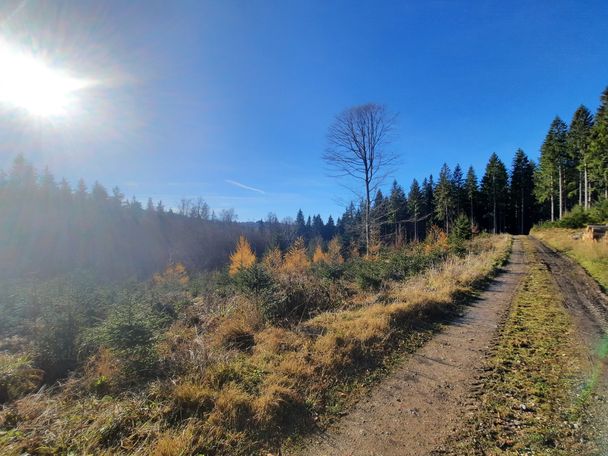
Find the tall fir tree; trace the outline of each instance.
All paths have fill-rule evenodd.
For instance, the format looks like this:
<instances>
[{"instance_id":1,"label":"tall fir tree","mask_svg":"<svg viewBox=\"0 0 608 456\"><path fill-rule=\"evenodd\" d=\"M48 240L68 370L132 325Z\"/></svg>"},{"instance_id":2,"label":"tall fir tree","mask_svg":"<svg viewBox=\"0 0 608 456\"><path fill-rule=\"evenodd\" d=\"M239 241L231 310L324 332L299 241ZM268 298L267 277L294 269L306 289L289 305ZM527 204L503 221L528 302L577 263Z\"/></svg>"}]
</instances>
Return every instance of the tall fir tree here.
<instances>
[{"instance_id":1,"label":"tall fir tree","mask_svg":"<svg viewBox=\"0 0 608 456\"><path fill-rule=\"evenodd\" d=\"M424 179L422 183L423 203L423 212L427 215L426 222L427 220L426 226L428 227L433 224L434 220L435 207L434 202L434 191L435 187L432 173L429 177Z\"/></svg>"},{"instance_id":2,"label":"tall fir tree","mask_svg":"<svg viewBox=\"0 0 608 456\"><path fill-rule=\"evenodd\" d=\"M486 228L491 229L492 233L497 233L505 231L506 214L509 190L508 185L508 174L505 165L498 157L496 153L493 153L488 162L481 184L481 194L483 198L484 207L483 211Z\"/></svg>"},{"instance_id":3,"label":"tall fir tree","mask_svg":"<svg viewBox=\"0 0 608 456\"><path fill-rule=\"evenodd\" d=\"M514 157L511 171L510 200L510 216L512 221L511 226L512 232L520 234L528 234L534 220L534 213L535 203L533 195L534 193L534 165L528 158L522 149L518 149Z\"/></svg>"},{"instance_id":4,"label":"tall fir tree","mask_svg":"<svg viewBox=\"0 0 608 456\"><path fill-rule=\"evenodd\" d=\"M475 224L475 218L477 217L476 208L478 204L478 182L476 174L474 169L471 165L468 169L466 179L464 185L464 192L466 196L467 205L467 209L469 217L471 224Z\"/></svg>"},{"instance_id":5,"label":"tall fir tree","mask_svg":"<svg viewBox=\"0 0 608 456\"><path fill-rule=\"evenodd\" d=\"M568 154L576 163L578 174L578 186L577 190L578 204L587 209L589 208L589 175L590 165L592 158L590 146L593 124L593 117L589 110L582 104L575 112L569 128L567 139Z\"/></svg>"},{"instance_id":6,"label":"tall fir tree","mask_svg":"<svg viewBox=\"0 0 608 456\"><path fill-rule=\"evenodd\" d=\"M329 214L324 230L324 239L327 243L329 241L335 236L336 232L336 225L332 216L330 215Z\"/></svg>"},{"instance_id":7,"label":"tall fir tree","mask_svg":"<svg viewBox=\"0 0 608 456\"><path fill-rule=\"evenodd\" d=\"M306 233L306 224L305 220L304 215L301 209L299 209L296 216L295 223L296 235L300 237L305 237Z\"/></svg>"},{"instance_id":8,"label":"tall fir tree","mask_svg":"<svg viewBox=\"0 0 608 456\"><path fill-rule=\"evenodd\" d=\"M459 214L464 211L464 204L466 199L464 189L464 178L462 169L460 164L456 164L456 165L452 174L452 183L454 204L455 208L454 213Z\"/></svg>"},{"instance_id":9,"label":"tall fir tree","mask_svg":"<svg viewBox=\"0 0 608 456\"><path fill-rule=\"evenodd\" d=\"M414 241L418 241L419 237L419 231L418 222L421 215L421 211L423 210L424 200L418 181L414 179L409 190L407 202L409 211L412 217L414 225L413 233L413 237Z\"/></svg>"},{"instance_id":10,"label":"tall fir tree","mask_svg":"<svg viewBox=\"0 0 608 456\"><path fill-rule=\"evenodd\" d=\"M595 183L599 195L603 195L603 199L608 199L608 86L602 94L597 112L595 118L595 123L593 127L590 148L591 161L590 165L592 177Z\"/></svg>"},{"instance_id":11,"label":"tall fir tree","mask_svg":"<svg viewBox=\"0 0 608 456\"><path fill-rule=\"evenodd\" d=\"M393 240L396 246L405 240L405 233L403 228L405 219L407 218L407 200L403 188L394 180L392 185L388 203L388 218L392 225Z\"/></svg>"},{"instance_id":12,"label":"tall fir tree","mask_svg":"<svg viewBox=\"0 0 608 456\"><path fill-rule=\"evenodd\" d=\"M565 207L564 203L565 191L565 180L568 163L567 134L567 126L557 115L552 122L549 130L541 147L541 153L538 176L539 182L538 189L541 202L549 201L551 205L551 221L555 220L555 201L557 198L558 209L557 214L560 220L563 215Z\"/></svg>"},{"instance_id":13,"label":"tall fir tree","mask_svg":"<svg viewBox=\"0 0 608 456\"><path fill-rule=\"evenodd\" d=\"M454 206L454 191L452 181L452 175L448 165L444 163L440 171L438 181L434 193L434 199L435 213L438 220L442 221L445 230L449 235L450 229L450 223L452 218Z\"/></svg>"},{"instance_id":14,"label":"tall fir tree","mask_svg":"<svg viewBox=\"0 0 608 456\"><path fill-rule=\"evenodd\" d=\"M323 236L325 226L321 216L318 214L314 216L313 215L310 237L312 239L318 238L322 238Z\"/></svg>"}]
</instances>

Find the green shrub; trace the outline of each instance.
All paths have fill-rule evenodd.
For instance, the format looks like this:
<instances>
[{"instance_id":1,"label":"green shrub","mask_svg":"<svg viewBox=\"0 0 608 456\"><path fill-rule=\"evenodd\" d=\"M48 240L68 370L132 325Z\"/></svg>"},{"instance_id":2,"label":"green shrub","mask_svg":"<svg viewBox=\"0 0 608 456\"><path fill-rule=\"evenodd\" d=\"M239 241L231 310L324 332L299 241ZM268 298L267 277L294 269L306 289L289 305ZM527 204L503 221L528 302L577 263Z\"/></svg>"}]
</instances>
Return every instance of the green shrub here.
<instances>
[{"instance_id":1,"label":"green shrub","mask_svg":"<svg viewBox=\"0 0 608 456\"><path fill-rule=\"evenodd\" d=\"M604 199L593 206L589 211L590 217L593 222L592 223L608 223L608 199Z\"/></svg>"},{"instance_id":2,"label":"green shrub","mask_svg":"<svg viewBox=\"0 0 608 456\"><path fill-rule=\"evenodd\" d=\"M343 277L345 272L346 268L345 264L335 264L335 265L324 263L326 262L321 262L313 265L312 270L315 275L322 279L334 281L338 280Z\"/></svg>"},{"instance_id":3,"label":"green shrub","mask_svg":"<svg viewBox=\"0 0 608 456\"><path fill-rule=\"evenodd\" d=\"M583 207L579 205L574 206L570 211L565 213L561 220L557 220L553 222L546 221L536 225L540 228L569 228L574 229L584 227L589 224L598 224L608 222L608 200L605 199L595 204L586 212Z\"/></svg>"},{"instance_id":4,"label":"green shrub","mask_svg":"<svg viewBox=\"0 0 608 456\"><path fill-rule=\"evenodd\" d=\"M15 400L36 389L42 384L43 372L39 369L34 368L30 359L25 356L16 356L0 352L0 404L6 403Z\"/></svg>"},{"instance_id":5,"label":"green shrub","mask_svg":"<svg viewBox=\"0 0 608 456\"><path fill-rule=\"evenodd\" d=\"M250 293L257 295L272 288L275 283L272 278L260 264L255 264L248 268L242 268L232 277L238 289L246 293Z\"/></svg>"},{"instance_id":6,"label":"green shrub","mask_svg":"<svg viewBox=\"0 0 608 456\"><path fill-rule=\"evenodd\" d=\"M353 262L352 268L352 272L354 276L354 280L362 290L372 290L376 291L379 290L382 284L385 273L381 260L372 259L372 260L360 259Z\"/></svg>"},{"instance_id":7,"label":"green shrub","mask_svg":"<svg viewBox=\"0 0 608 456\"><path fill-rule=\"evenodd\" d=\"M336 306L339 299L333 291L331 282L320 280L311 274L283 276L272 285L259 295L259 301L260 309L264 317L274 322L296 322L310 317L320 312L325 311Z\"/></svg>"},{"instance_id":8,"label":"green shrub","mask_svg":"<svg viewBox=\"0 0 608 456\"><path fill-rule=\"evenodd\" d=\"M142 306L142 300L132 295L117 306L104 323L93 331L90 339L99 346L105 346L122 359L125 371L125 378L136 379L149 376L154 372L158 360L155 343L157 335L161 333L162 323L150 310L147 306Z\"/></svg>"},{"instance_id":9,"label":"green shrub","mask_svg":"<svg viewBox=\"0 0 608 456\"><path fill-rule=\"evenodd\" d=\"M465 245L466 241L471 239L472 235L471 224L467 216L461 213L456 219L453 225L452 231L448 237L450 248L455 254L463 254L466 250Z\"/></svg>"}]
</instances>

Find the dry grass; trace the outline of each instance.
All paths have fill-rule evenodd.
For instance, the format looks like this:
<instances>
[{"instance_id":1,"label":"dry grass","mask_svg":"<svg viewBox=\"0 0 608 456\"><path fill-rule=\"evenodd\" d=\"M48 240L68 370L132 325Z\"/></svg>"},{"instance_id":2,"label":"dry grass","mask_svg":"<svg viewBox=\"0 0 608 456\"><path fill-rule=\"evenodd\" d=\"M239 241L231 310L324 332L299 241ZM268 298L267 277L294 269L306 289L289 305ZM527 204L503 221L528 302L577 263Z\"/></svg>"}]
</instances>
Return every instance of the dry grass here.
<instances>
[{"instance_id":1,"label":"dry grass","mask_svg":"<svg viewBox=\"0 0 608 456\"><path fill-rule=\"evenodd\" d=\"M285 328L274 327L263 322L255 306L243 299L227 304L203 326L177 323L168 330L159 345L162 364L175 378L162 378L145 387L140 394L125 393L101 398L82 391L78 402L64 394L29 397L0 414L14 413L11 435L0 436L0 447L3 453L41 453L41 447L56 453L92 453L177 455L182 454L257 454L262 447L268 449L299 429L311 429L311 419L326 416L334 410L338 394L353 388L348 385L360 384L390 357L403 341L412 340L428 329L428 323L438 313L442 315L454 308L454 302L492 272L508 255L510 240L508 236L479 238L472 243L470 256L452 259L404 283L392 282L382 293L386 299L372 299L373 295L367 293L355 308L325 312L307 321ZM420 322L426 322L427 329L417 328ZM26 405L34 410L26 413Z\"/></svg>"},{"instance_id":2,"label":"dry grass","mask_svg":"<svg viewBox=\"0 0 608 456\"><path fill-rule=\"evenodd\" d=\"M553 248L564 253L576 261L606 290L608 290L608 235L599 241L583 240L582 238L583 230L579 229L552 228L546 229L540 229L536 228L530 233L535 237L541 240Z\"/></svg>"},{"instance_id":3,"label":"dry grass","mask_svg":"<svg viewBox=\"0 0 608 456\"><path fill-rule=\"evenodd\" d=\"M174 405L173 409L183 415L195 415L210 411L213 407L216 397L216 392L211 389L206 385L193 381L185 381L174 386L171 396L173 399Z\"/></svg>"},{"instance_id":4,"label":"dry grass","mask_svg":"<svg viewBox=\"0 0 608 456\"><path fill-rule=\"evenodd\" d=\"M39 369L33 368L30 359L25 356L19 356L6 353L0 352L0 404L6 402L16 399L39 388L42 382L44 373Z\"/></svg>"},{"instance_id":5,"label":"dry grass","mask_svg":"<svg viewBox=\"0 0 608 456\"><path fill-rule=\"evenodd\" d=\"M255 335L264 325L263 318L259 310L254 304L247 300L241 298L241 302L230 312L220 320L218 325L214 329L211 339L212 346L219 347L230 350L233 349L244 351L248 351L253 347Z\"/></svg>"},{"instance_id":6,"label":"dry grass","mask_svg":"<svg viewBox=\"0 0 608 456\"><path fill-rule=\"evenodd\" d=\"M315 342L313 348L313 359L326 369L338 370L374 357L383 352L391 339L403 326L427 319L432 314L448 311L459 295L470 291L481 280L488 276L505 257L510 245L510 238L506 235L493 240L492 246L482 250L485 254L470 254L462 258L450 258L441 265L411 279L403 284L398 284L389 292L391 304L378 303L352 310L323 314L309 321L305 325L312 328L321 328L323 333Z\"/></svg>"},{"instance_id":7,"label":"dry grass","mask_svg":"<svg viewBox=\"0 0 608 456\"><path fill-rule=\"evenodd\" d=\"M213 409L209 417L209 424L217 431L221 432L222 429L241 431L245 429L251 422L253 415L253 402L254 398L235 383L229 383L222 388L218 396Z\"/></svg>"},{"instance_id":8,"label":"dry grass","mask_svg":"<svg viewBox=\"0 0 608 456\"><path fill-rule=\"evenodd\" d=\"M185 428L177 431L169 430L162 433L157 439L151 452L152 456L184 456L192 454L192 444L195 439L195 433L192 426L186 426Z\"/></svg>"}]
</instances>

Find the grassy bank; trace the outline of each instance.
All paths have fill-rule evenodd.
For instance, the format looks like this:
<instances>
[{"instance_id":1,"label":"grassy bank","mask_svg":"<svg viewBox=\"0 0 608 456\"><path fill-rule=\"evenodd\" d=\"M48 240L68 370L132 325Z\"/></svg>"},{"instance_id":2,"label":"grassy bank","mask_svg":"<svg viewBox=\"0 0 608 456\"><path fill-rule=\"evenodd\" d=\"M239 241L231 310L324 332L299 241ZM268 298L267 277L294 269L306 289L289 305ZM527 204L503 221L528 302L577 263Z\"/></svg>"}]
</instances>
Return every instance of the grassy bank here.
<instances>
[{"instance_id":1,"label":"grassy bank","mask_svg":"<svg viewBox=\"0 0 608 456\"><path fill-rule=\"evenodd\" d=\"M470 421L470 428L452 454L510 454L585 455L598 454L586 434L586 426L582 425L588 394L586 381L590 367L580 347L573 324L547 268L535 258L530 244L526 243L526 252L531 262L530 273L519 289L499 338L497 348L485 367L488 373L484 380L479 400L480 406Z\"/></svg>"},{"instance_id":2,"label":"grassy bank","mask_svg":"<svg viewBox=\"0 0 608 456\"><path fill-rule=\"evenodd\" d=\"M158 455L215 454L252 454L281 447L287 437L305 433L337 413L355 392L365 388L398 353L418 347L436 322L453 310L459 299L484 281L507 258L511 241L509 236L480 236L466 245L465 253L451 254L446 243L440 239L371 259L358 259L330 270L313 267L295 247L283 257L269 258L263 270L252 267L244 276L235 275L235 282L243 291L233 291L215 282L210 293L198 292L179 307L179 317L157 338L151 339L147 350L102 347L85 365L60 386L16 400L0 412L0 448L3 454L151 454ZM117 330L127 328L131 337L139 336L127 313L109 327L105 341L113 341ZM146 365L152 372L136 383L137 371L124 371L125 366L131 369Z\"/></svg>"},{"instance_id":3,"label":"grassy bank","mask_svg":"<svg viewBox=\"0 0 608 456\"><path fill-rule=\"evenodd\" d=\"M565 254L576 261L602 286L604 290L608 290L608 239L601 240L597 242L581 240L582 230L578 229L554 228L536 228L530 233L535 237L541 240L551 247Z\"/></svg>"}]
</instances>

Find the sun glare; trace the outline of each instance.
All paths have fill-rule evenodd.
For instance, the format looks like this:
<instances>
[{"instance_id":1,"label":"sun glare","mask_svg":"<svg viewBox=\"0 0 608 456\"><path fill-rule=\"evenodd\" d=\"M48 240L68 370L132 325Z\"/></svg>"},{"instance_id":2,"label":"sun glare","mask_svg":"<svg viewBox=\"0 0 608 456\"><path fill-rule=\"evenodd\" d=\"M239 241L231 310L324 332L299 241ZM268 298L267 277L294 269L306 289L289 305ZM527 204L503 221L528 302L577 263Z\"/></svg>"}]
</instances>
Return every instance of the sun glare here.
<instances>
[{"instance_id":1,"label":"sun glare","mask_svg":"<svg viewBox=\"0 0 608 456\"><path fill-rule=\"evenodd\" d=\"M46 117L65 116L72 112L79 99L79 92L92 84L88 81L71 76L66 71L52 67L33 55L12 48L4 42L0 40L0 103L10 107L24 110L30 114L39 117Z\"/></svg>"}]
</instances>

